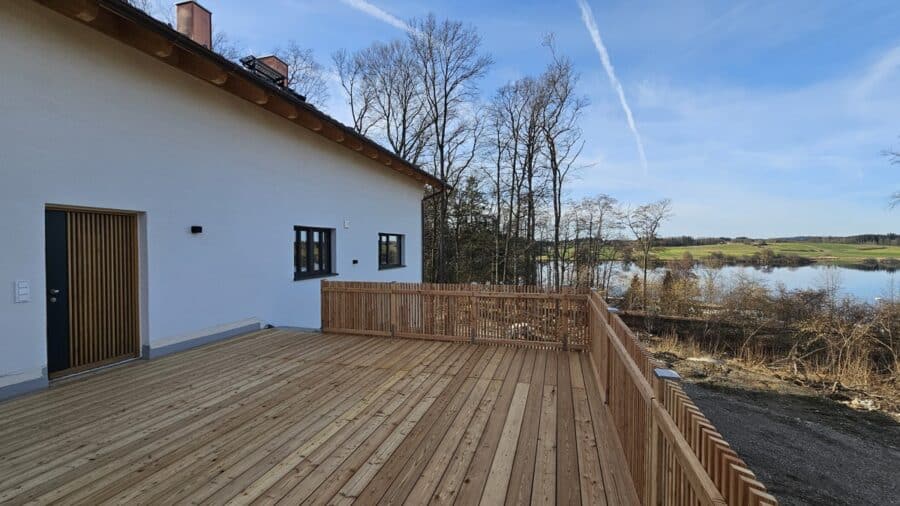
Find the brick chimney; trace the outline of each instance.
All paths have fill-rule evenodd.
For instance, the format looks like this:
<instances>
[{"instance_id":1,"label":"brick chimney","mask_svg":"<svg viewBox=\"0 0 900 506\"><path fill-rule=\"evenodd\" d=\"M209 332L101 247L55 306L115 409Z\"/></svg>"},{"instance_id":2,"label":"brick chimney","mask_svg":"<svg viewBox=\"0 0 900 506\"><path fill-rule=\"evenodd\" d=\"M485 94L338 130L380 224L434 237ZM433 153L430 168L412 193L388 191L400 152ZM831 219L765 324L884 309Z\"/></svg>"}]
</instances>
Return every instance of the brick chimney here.
<instances>
[{"instance_id":1,"label":"brick chimney","mask_svg":"<svg viewBox=\"0 0 900 506\"><path fill-rule=\"evenodd\" d=\"M289 69L288 64L276 56L272 55L261 57L258 60L277 72L282 76L282 86L287 86L288 70Z\"/></svg>"},{"instance_id":2,"label":"brick chimney","mask_svg":"<svg viewBox=\"0 0 900 506\"><path fill-rule=\"evenodd\" d=\"M177 16L177 30L191 39L209 49L212 49L212 32L211 17L212 13L195 1L191 0L176 4Z\"/></svg>"}]
</instances>

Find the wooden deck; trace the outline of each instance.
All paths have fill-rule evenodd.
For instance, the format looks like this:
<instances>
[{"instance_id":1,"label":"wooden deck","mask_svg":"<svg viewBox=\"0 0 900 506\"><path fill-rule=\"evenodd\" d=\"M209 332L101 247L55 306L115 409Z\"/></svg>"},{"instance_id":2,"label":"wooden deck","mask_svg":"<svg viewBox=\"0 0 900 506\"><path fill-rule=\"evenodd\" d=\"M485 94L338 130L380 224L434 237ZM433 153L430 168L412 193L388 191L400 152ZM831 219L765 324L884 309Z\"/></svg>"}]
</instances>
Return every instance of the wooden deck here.
<instances>
[{"instance_id":1,"label":"wooden deck","mask_svg":"<svg viewBox=\"0 0 900 506\"><path fill-rule=\"evenodd\" d=\"M48 391L0 404L0 502L158 504L187 503L328 503L587 504L633 504L638 502L606 411L587 365L588 353L455 343L309 333L274 328L148 362L142 361L53 385Z\"/></svg>"}]
</instances>

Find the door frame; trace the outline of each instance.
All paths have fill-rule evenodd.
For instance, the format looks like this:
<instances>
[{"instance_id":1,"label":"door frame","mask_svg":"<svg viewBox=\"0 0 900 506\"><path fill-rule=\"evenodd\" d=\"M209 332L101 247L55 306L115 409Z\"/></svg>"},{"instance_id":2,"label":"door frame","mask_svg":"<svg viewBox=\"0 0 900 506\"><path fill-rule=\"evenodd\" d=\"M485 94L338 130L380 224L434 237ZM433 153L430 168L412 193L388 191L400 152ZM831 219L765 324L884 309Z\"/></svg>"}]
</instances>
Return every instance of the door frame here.
<instances>
[{"instance_id":1,"label":"door frame","mask_svg":"<svg viewBox=\"0 0 900 506\"><path fill-rule=\"evenodd\" d=\"M125 216L131 216L135 218L134 242L133 249L134 253L135 277L134 309L136 316L136 354L114 357L90 364L74 367L48 374L50 380L71 376L142 358L144 354L145 318L145 296L144 237L143 233L145 229L143 219L144 211L62 204L48 203L44 205L44 214L48 211L76 212ZM45 300L45 321L48 312ZM49 346L46 353L49 360ZM46 285L43 289L46 298ZM45 285L47 273L45 269ZM45 340L47 329L45 327Z\"/></svg>"}]
</instances>

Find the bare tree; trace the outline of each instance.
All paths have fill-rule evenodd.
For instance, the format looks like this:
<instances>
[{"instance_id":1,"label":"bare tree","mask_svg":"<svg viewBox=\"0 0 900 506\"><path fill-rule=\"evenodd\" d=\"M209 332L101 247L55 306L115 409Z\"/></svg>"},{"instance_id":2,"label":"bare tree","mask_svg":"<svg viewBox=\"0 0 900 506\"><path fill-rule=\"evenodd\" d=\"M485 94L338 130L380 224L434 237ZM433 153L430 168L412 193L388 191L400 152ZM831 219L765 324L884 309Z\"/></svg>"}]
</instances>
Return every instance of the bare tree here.
<instances>
[{"instance_id":1,"label":"bare tree","mask_svg":"<svg viewBox=\"0 0 900 506\"><path fill-rule=\"evenodd\" d=\"M367 63L362 53L350 53L342 49L333 54L332 59L347 101L352 117L354 130L361 134L366 135L374 122L371 111L374 98L371 90L367 85L365 76Z\"/></svg>"},{"instance_id":2,"label":"bare tree","mask_svg":"<svg viewBox=\"0 0 900 506\"><path fill-rule=\"evenodd\" d=\"M126 4L128 4L134 7L143 11L148 14L152 15L152 12L155 8L154 2L151 0L124 0Z\"/></svg>"},{"instance_id":3,"label":"bare tree","mask_svg":"<svg viewBox=\"0 0 900 506\"><path fill-rule=\"evenodd\" d=\"M640 250L643 275L642 292L642 299L643 309L647 311L647 277L650 264L651 251L654 245L660 225L671 216L671 202L668 198L638 207L627 214L627 224L634 236Z\"/></svg>"},{"instance_id":4,"label":"bare tree","mask_svg":"<svg viewBox=\"0 0 900 506\"><path fill-rule=\"evenodd\" d=\"M374 121L394 152L413 163L418 163L423 154L430 139L431 133L427 119L425 102L422 94L423 85L418 72L418 61L408 41L397 40L386 44L377 43L361 52L361 57L365 62L364 83L373 99L371 111Z\"/></svg>"},{"instance_id":5,"label":"bare tree","mask_svg":"<svg viewBox=\"0 0 900 506\"><path fill-rule=\"evenodd\" d=\"M488 122L491 138L490 153L488 157L492 158L494 168L485 171L492 185L492 192L495 218L494 223L494 250L492 272L494 284L501 282L500 266L501 262L500 251L502 220L504 201L505 161L513 141L507 134L507 128L503 105L508 95L508 85L500 89L490 105L488 112Z\"/></svg>"},{"instance_id":6,"label":"bare tree","mask_svg":"<svg viewBox=\"0 0 900 506\"><path fill-rule=\"evenodd\" d=\"M125 0L126 3L143 11L147 14L170 25L175 25L175 16L174 11L171 7L171 3L164 2L163 0Z\"/></svg>"},{"instance_id":7,"label":"bare tree","mask_svg":"<svg viewBox=\"0 0 900 506\"><path fill-rule=\"evenodd\" d=\"M574 260L580 265L577 271L587 277L583 284L606 291L613 271L613 263L617 256L617 250L613 242L618 236L622 228L622 218L616 199L603 194L592 197L585 197L571 206L575 216L576 236Z\"/></svg>"},{"instance_id":8,"label":"bare tree","mask_svg":"<svg viewBox=\"0 0 900 506\"><path fill-rule=\"evenodd\" d=\"M434 175L451 184L458 183L475 158L481 125L472 106L477 99L477 83L492 62L490 57L481 53L481 39L476 30L459 22L447 20L438 22L432 14L423 19L410 21L409 41L416 57L422 82L422 92L433 151L431 167ZM447 282L450 278L447 268L450 258L447 239L449 235L448 221L449 195L445 192L436 198L432 224L434 237L432 256L433 279Z\"/></svg>"},{"instance_id":9,"label":"bare tree","mask_svg":"<svg viewBox=\"0 0 900 506\"><path fill-rule=\"evenodd\" d=\"M522 151L522 164L524 193L525 233L524 253L527 272L525 278L527 283L532 284L536 283L538 250L536 238L537 220L537 211L538 207L546 197L544 190L546 171L539 161L544 146L542 131L542 114L544 101L541 83L533 79L526 79L523 85L528 104L527 110L528 114L524 129Z\"/></svg>"},{"instance_id":10,"label":"bare tree","mask_svg":"<svg viewBox=\"0 0 900 506\"><path fill-rule=\"evenodd\" d=\"M527 77L505 85L499 89L488 108L488 112L492 141L489 155L493 164L493 170L488 175L492 180L496 211L495 266L497 270L496 277L499 282L506 282L511 278L518 279L521 260L528 260L525 256L527 245L520 243L523 205L522 199L526 180L523 163L530 155L533 145L529 145L527 136L535 88L533 79ZM534 266L524 265L526 271L532 271Z\"/></svg>"},{"instance_id":11,"label":"bare tree","mask_svg":"<svg viewBox=\"0 0 900 506\"><path fill-rule=\"evenodd\" d=\"M553 249L554 285L559 288L562 283L562 264L565 255L561 248L561 231L565 185L568 176L576 163L584 144L579 123L582 113L588 102L586 97L577 95L575 90L579 78L570 60L556 54L552 36L544 42L550 48L553 60L542 77L542 98L541 130L545 146L545 155L549 170L553 215Z\"/></svg>"},{"instance_id":12,"label":"bare tree","mask_svg":"<svg viewBox=\"0 0 900 506\"><path fill-rule=\"evenodd\" d=\"M497 211L497 253L501 259L499 277L501 282L513 281L534 284L538 282L538 269L537 214L547 195L545 189L547 169L542 162L543 147L542 116L545 102L544 90L540 81L531 77L525 77L500 87L489 108L489 117L492 123L491 133L493 146L489 155L494 165L491 176L494 182L493 188Z\"/></svg>"},{"instance_id":13,"label":"bare tree","mask_svg":"<svg viewBox=\"0 0 900 506\"><path fill-rule=\"evenodd\" d=\"M241 57L246 55L247 51L241 42L233 38L223 31L217 31L213 34L212 45L212 50L225 58L234 62L238 62Z\"/></svg>"},{"instance_id":14,"label":"bare tree","mask_svg":"<svg viewBox=\"0 0 900 506\"><path fill-rule=\"evenodd\" d=\"M285 47L273 49L272 53L288 65L287 86L305 97L308 102L318 104L324 103L328 98L328 87L324 68L315 58L311 49L302 47L291 39Z\"/></svg>"}]
</instances>

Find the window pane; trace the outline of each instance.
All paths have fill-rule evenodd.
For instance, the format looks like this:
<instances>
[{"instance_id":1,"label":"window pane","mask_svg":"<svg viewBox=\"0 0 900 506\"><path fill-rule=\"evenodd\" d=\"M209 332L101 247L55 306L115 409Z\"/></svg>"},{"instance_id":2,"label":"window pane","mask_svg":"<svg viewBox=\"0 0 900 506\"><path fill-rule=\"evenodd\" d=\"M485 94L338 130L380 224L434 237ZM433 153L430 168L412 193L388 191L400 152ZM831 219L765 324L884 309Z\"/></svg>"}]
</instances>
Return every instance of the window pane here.
<instances>
[{"instance_id":1,"label":"window pane","mask_svg":"<svg viewBox=\"0 0 900 506\"><path fill-rule=\"evenodd\" d=\"M332 272L331 260L332 246L332 239L330 230L310 227L295 226L296 237L295 242L295 276L306 277L318 274L328 274Z\"/></svg>"},{"instance_id":2,"label":"window pane","mask_svg":"<svg viewBox=\"0 0 900 506\"><path fill-rule=\"evenodd\" d=\"M390 235L388 238L388 264L393 265L400 265L399 256L399 245L398 236L394 235Z\"/></svg>"},{"instance_id":3,"label":"window pane","mask_svg":"<svg viewBox=\"0 0 900 506\"><path fill-rule=\"evenodd\" d=\"M403 236L398 234L389 234L379 233L378 254L379 267L393 267L402 266L402 246Z\"/></svg>"},{"instance_id":4,"label":"window pane","mask_svg":"<svg viewBox=\"0 0 900 506\"><path fill-rule=\"evenodd\" d=\"M317 234L314 234L315 242L311 245L313 246L312 263L312 270L317 271L321 270L320 260L321 256L320 247L320 243L316 240L318 239Z\"/></svg>"},{"instance_id":5,"label":"window pane","mask_svg":"<svg viewBox=\"0 0 900 506\"><path fill-rule=\"evenodd\" d=\"M303 273L308 272L308 266L307 243L308 239L306 230L300 230L298 233L297 252L298 266L298 271Z\"/></svg>"},{"instance_id":6,"label":"window pane","mask_svg":"<svg viewBox=\"0 0 900 506\"><path fill-rule=\"evenodd\" d=\"M330 263L331 258L330 239L330 234L324 230L321 234L321 256L320 261L322 270L326 272L331 272Z\"/></svg>"}]
</instances>

